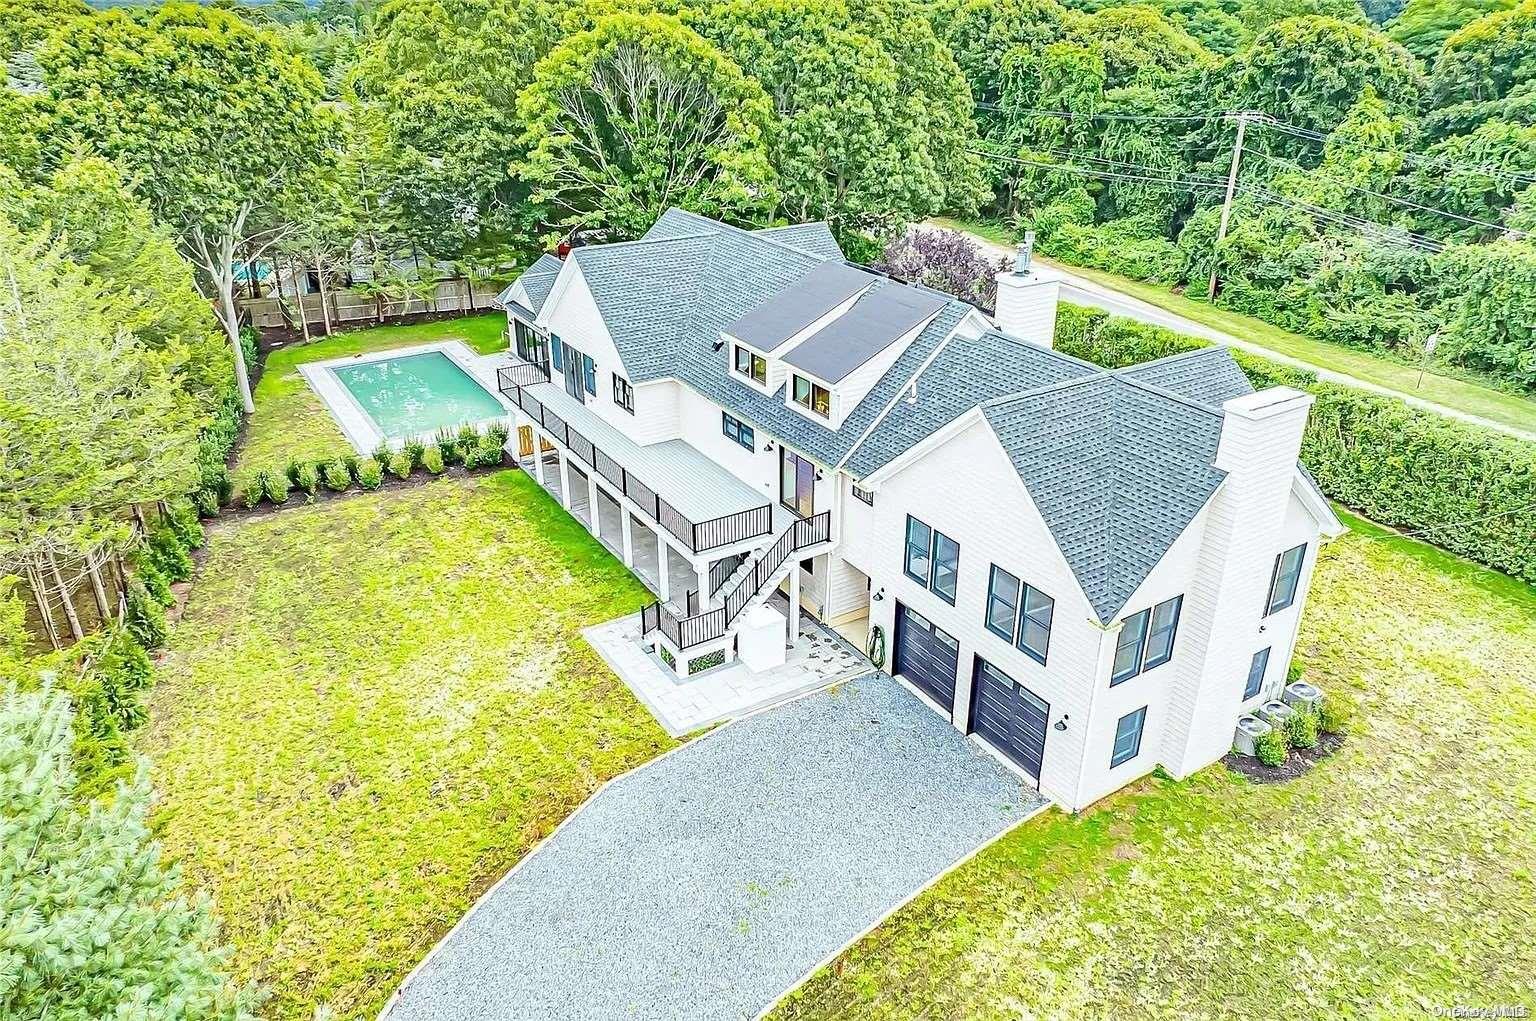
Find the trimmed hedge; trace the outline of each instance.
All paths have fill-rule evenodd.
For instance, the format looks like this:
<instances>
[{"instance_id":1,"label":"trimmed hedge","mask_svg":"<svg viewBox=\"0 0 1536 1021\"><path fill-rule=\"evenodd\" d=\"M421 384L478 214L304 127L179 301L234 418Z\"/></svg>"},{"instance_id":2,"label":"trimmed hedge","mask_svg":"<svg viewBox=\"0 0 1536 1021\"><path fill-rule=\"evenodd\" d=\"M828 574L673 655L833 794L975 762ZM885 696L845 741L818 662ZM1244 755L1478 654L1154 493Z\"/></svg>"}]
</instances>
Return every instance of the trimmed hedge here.
<instances>
[{"instance_id":1,"label":"trimmed hedge","mask_svg":"<svg viewBox=\"0 0 1536 1021\"><path fill-rule=\"evenodd\" d=\"M1284 384L1315 395L1300 457L1327 496L1382 524L1409 531L1445 549L1528 582L1536 583L1536 445L1406 404L1400 400L1318 380L1314 374L1236 350L1233 356L1257 388ZM1202 340L1101 312L1063 304L1058 319L1055 347L1063 352L1112 369L1209 346Z\"/></svg>"}]
</instances>

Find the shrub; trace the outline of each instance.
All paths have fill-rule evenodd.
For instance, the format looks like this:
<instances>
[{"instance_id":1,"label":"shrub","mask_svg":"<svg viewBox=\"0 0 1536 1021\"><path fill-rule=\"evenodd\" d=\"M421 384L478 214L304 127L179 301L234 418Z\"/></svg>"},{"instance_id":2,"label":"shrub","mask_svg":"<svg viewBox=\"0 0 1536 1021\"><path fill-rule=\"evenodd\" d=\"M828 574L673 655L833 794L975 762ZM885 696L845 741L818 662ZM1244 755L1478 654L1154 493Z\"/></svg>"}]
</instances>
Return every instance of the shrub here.
<instances>
[{"instance_id":1,"label":"shrub","mask_svg":"<svg viewBox=\"0 0 1536 1021\"><path fill-rule=\"evenodd\" d=\"M381 441L371 455L373 459L377 461L382 465L387 463L391 456L392 452L387 442Z\"/></svg>"},{"instance_id":2,"label":"shrub","mask_svg":"<svg viewBox=\"0 0 1536 1021\"><path fill-rule=\"evenodd\" d=\"M1302 679L1305 675L1305 668L1298 662L1293 659L1287 670L1287 683L1293 683Z\"/></svg>"},{"instance_id":3,"label":"shrub","mask_svg":"<svg viewBox=\"0 0 1536 1021\"><path fill-rule=\"evenodd\" d=\"M466 423L459 427L457 435L457 442L466 455L476 446L481 438L481 434L474 425Z\"/></svg>"},{"instance_id":4,"label":"shrub","mask_svg":"<svg viewBox=\"0 0 1536 1021\"><path fill-rule=\"evenodd\" d=\"M326 464L322 472L323 481L327 488L338 493L345 490L352 484L353 474L341 459L337 459Z\"/></svg>"},{"instance_id":5,"label":"shrub","mask_svg":"<svg viewBox=\"0 0 1536 1021\"><path fill-rule=\"evenodd\" d=\"M312 497L315 493L319 483L318 473L314 465L307 462L299 466L295 483L296 487Z\"/></svg>"},{"instance_id":6,"label":"shrub","mask_svg":"<svg viewBox=\"0 0 1536 1021\"><path fill-rule=\"evenodd\" d=\"M128 629L114 628L97 638L93 669L101 688L102 695L114 719L123 730L133 729L144 721L146 713L138 693L149 685L151 677L151 663L146 650Z\"/></svg>"},{"instance_id":7,"label":"shrub","mask_svg":"<svg viewBox=\"0 0 1536 1021\"><path fill-rule=\"evenodd\" d=\"M1286 720L1284 730L1287 743L1292 747L1299 749L1309 749L1317 746L1318 736L1318 719L1312 710L1300 709Z\"/></svg>"},{"instance_id":8,"label":"shrub","mask_svg":"<svg viewBox=\"0 0 1536 1021\"><path fill-rule=\"evenodd\" d=\"M1282 765L1288 756L1288 744L1284 731L1277 729L1273 729L1255 740L1255 754L1258 760L1266 766L1275 767Z\"/></svg>"},{"instance_id":9,"label":"shrub","mask_svg":"<svg viewBox=\"0 0 1536 1021\"><path fill-rule=\"evenodd\" d=\"M192 502L198 514L205 518L212 518L218 515L220 508L220 500L217 492L210 488L201 488L192 495Z\"/></svg>"},{"instance_id":10,"label":"shrub","mask_svg":"<svg viewBox=\"0 0 1536 1021\"><path fill-rule=\"evenodd\" d=\"M426 448L424 443L414 438L405 442L401 451L409 457L412 469L423 467L423 459Z\"/></svg>"},{"instance_id":11,"label":"shrub","mask_svg":"<svg viewBox=\"0 0 1536 1021\"><path fill-rule=\"evenodd\" d=\"M492 439L498 447L505 447L510 435L510 426L503 420L497 420L489 425L485 434L488 438Z\"/></svg>"},{"instance_id":12,"label":"shrub","mask_svg":"<svg viewBox=\"0 0 1536 1021\"><path fill-rule=\"evenodd\" d=\"M1318 711L1317 724L1318 731L1324 734L1339 734L1343 732L1347 724L1349 713L1348 709L1344 703L1338 699L1325 697Z\"/></svg>"},{"instance_id":13,"label":"shrub","mask_svg":"<svg viewBox=\"0 0 1536 1021\"><path fill-rule=\"evenodd\" d=\"M356 453L351 451L348 451L341 456L340 460L349 475L355 480L360 464L360 459Z\"/></svg>"},{"instance_id":14,"label":"shrub","mask_svg":"<svg viewBox=\"0 0 1536 1021\"><path fill-rule=\"evenodd\" d=\"M183 499L170 502L167 523L186 549L196 549L201 548L205 540L204 530L199 517L198 509L192 499Z\"/></svg>"},{"instance_id":15,"label":"shrub","mask_svg":"<svg viewBox=\"0 0 1536 1021\"><path fill-rule=\"evenodd\" d=\"M290 485L290 488L300 488L300 475L303 468L303 462L297 458L291 458L285 467L284 473Z\"/></svg>"},{"instance_id":16,"label":"shrub","mask_svg":"<svg viewBox=\"0 0 1536 1021\"><path fill-rule=\"evenodd\" d=\"M285 473L268 472L266 477L265 494L267 499L275 505L280 505L286 502L290 494L290 481Z\"/></svg>"},{"instance_id":17,"label":"shrub","mask_svg":"<svg viewBox=\"0 0 1536 1021\"><path fill-rule=\"evenodd\" d=\"M383 482L383 470L379 461L373 458L369 458L359 462L356 474L358 484L364 490L377 490Z\"/></svg>"},{"instance_id":18,"label":"shrub","mask_svg":"<svg viewBox=\"0 0 1536 1021\"><path fill-rule=\"evenodd\" d=\"M258 470L244 477L240 485L240 502L244 508L249 509L256 507L265 496L267 484L267 472L263 470Z\"/></svg>"},{"instance_id":19,"label":"shrub","mask_svg":"<svg viewBox=\"0 0 1536 1021\"><path fill-rule=\"evenodd\" d=\"M172 582L182 582L190 579L194 565L186 547L174 530L167 526L159 526L151 532L144 547L143 556L159 573Z\"/></svg>"},{"instance_id":20,"label":"shrub","mask_svg":"<svg viewBox=\"0 0 1536 1021\"><path fill-rule=\"evenodd\" d=\"M144 648L157 648L164 644L167 634L167 625L163 607L150 593L140 576L130 578L125 598L125 626L134 639Z\"/></svg>"},{"instance_id":21,"label":"shrub","mask_svg":"<svg viewBox=\"0 0 1536 1021\"><path fill-rule=\"evenodd\" d=\"M222 463L204 466L200 470L199 492L205 490L211 492L216 502L215 506L221 506L230 502L234 494L234 484L228 468Z\"/></svg>"},{"instance_id":22,"label":"shrub","mask_svg":"<svg viewBox=\"0 0 1536 1021\"><path fill-rule=\"evenodd\" d=\"M174 601L174 596L170 588L170 581L154 560L141 550L136 559L135 572L152 598L162 606L170 606Z\"/></svg>"},{"instance_id":23,"label":"shrub","mask_svg":"<svg viewBox=\"0 0 1536 1021\"><path fill-rule=\"evenodd\" d=\"M464 450L458 442L454 431L445 427L437 431L434 443L440 454L445 465L450 466L463 463Z\"/></svg>"},{"instance_id":24,"label":"shrub","mask_svg":"<svg viewBox=\"0 0 1536 1021\"><path fill-rule=\"evenodd\" d=\"M466 464L478 468L499 466L503 458L503 450L491 437L484 437L477 444L473 450L470 457L466 459Z\"/></svg>"},{"instance_id":25,"label":"shrub","mask_svg":"<svg viewBox=\"0 0 1536 1021\"><path fill-rule=\"evenodd\" d=\"M422 465L430 474L437 475L442 473L445 468L444 460L440 450L436 445L425 449L422 459Z\"/></svg>"},{"instance_id":26,"label":"shrub","mask_svg":"<svg viewBox=\"0 0 1536 1021\"><path fill-rule=\"evenodd\" d=\"M387 465L389 472L401 479L405 479L410 476L415 465L409 452L404 449L390 456Z\"/></svg>"}]
</instances>

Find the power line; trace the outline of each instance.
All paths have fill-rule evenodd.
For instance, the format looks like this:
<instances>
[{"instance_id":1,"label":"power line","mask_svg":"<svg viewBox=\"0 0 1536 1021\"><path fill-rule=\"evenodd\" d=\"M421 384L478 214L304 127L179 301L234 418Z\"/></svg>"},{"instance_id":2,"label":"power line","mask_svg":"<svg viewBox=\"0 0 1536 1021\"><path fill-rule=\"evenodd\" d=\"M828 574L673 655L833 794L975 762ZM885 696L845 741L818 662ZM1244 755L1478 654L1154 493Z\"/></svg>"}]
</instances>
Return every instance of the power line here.
<instances>
[{"instance_id":1,"label":"power line","mask_svg":"<svg viewBox=\"0 0 1536 1021\"><path fill-rule=\"evenodd\" d=\"M967 152L984 157L1036 168L1072 173L1114 180L1143 181L1186 190L1201 188L1223 187L1220 183L1196 179L1188 180L1166 177L1139 175L1108 170L1032 160L1015 156L1009 156L968 147Z\"/></svg>"},{"instance_id":2,"label":"power line","mask_svg":"<svg viewBox=\"0 0 1536 1021\"><path fill-rule=\"evenodd\" d=\"M1296 200L1257 186L1241 186L1239 190L1261 197L1265 200L1299 209L1318 219L1341 226L1345 226L1390 242L1435 253L1442 252L1446 246L1435 239L1339 211Z\"/></svg>"},{"instance_id":3,"label":"power line","mask_svg":"<svg viewBox=\"0 0 1536 1021\"><path fill-rule=\"evenodd\" d=\"M1404 162L1426 166L1455 173L1480 174L1484 176L1507 179L1518 184L1536 183L1536 174L1486 165L1477 166L1457 163L1427 154L1386 150L1378 147L1371 151L1399 156ZM1272 117L1266 117L1261 123L1288 135L1319 143L1327 143L1329 134L1288 124Z\"/></svg>"},{"instance_id":4,"label":"power line","mask_svg":"<svg viewBox=\"0 0 1536 1021\"><path fill-rule=\"evenodd\" d=\"M1142 121L1187 122L1205 121L1223 118L1226 114L1184 115L1168 115L1101 113L1088 114L1072 111L1031 108L1007 107L997 103L978 103L974 104L976 108L997 111L1005 110L1010 113L1037 119L1052 119L1098 121Z\"/></svg>"},{"instance_id":5,"label":"power line","mask_svg":"<svg viewBox=\"0 0 1536 1021\"><path fill-rule=\"evenodd\" d=\"M1470 217L1447 210L1421 204L1408 199L1379 192L1343 181L1330 175L1321 173L1317 169L1309 170L1297 167L1297 172L1310 176L1314 176L1352 191L1371 196L1408 208L1443 216L1469 224L1484 227L1519 238L1526 236L1523 232L1512 229L1505 225ZM1271 163L1290 163L1282 158L1260 152L1251 153Z\"/></svg>"}]
</instances>

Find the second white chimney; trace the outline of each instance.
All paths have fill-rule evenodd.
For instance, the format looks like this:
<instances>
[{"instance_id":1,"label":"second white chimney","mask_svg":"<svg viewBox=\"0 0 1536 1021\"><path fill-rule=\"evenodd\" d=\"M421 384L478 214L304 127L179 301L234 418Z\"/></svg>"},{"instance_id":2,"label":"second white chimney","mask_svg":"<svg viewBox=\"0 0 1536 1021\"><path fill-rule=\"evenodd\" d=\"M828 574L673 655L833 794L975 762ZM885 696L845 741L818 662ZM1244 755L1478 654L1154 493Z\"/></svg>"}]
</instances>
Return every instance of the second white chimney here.
<instances>
[{"instance_id":1,"label":"second white chimney","mask_svg":"<svg viewBox=\"0 0 1536 1021\"><path fill-rule=\"evenodd\" d=\"M996 274L997 293L995 321L1002 332L1047 349L1053 346L1061 279L1054 271L1033 263L1033 232L1029 232L1016 254L1014 266Z\"/></svg>"}]
</instances>

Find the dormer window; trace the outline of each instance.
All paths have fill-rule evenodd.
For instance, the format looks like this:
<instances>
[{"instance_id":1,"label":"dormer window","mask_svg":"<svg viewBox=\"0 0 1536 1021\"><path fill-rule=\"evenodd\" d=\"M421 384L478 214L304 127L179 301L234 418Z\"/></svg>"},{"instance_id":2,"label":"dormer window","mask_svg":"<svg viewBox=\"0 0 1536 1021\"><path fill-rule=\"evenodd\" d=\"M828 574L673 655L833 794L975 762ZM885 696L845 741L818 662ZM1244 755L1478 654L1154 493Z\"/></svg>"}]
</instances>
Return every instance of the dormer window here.
<instances>
[{"instance_id":1,"label":"dormer window","mask_svg":"<svg viewBox=\"0 0 1536 1021\"><path fill-rule=\"evenodd\" d=\"M739 344L734 347L734 368L737 373L750 379L761 386L766 386L767 380L767 364L766 359Z\"/></svg>"},{"instance_id":2,"label":"dormer window","mask_svg":"<svg viewBox=\"0 0 1536 1021\"><path fill-rule=\"evenodd\" d=\"M795 374L792 379L792 388L791 395L794 402L821 417L830 417L830 390L801 375Z\"/></svg>"}]
</instances>

